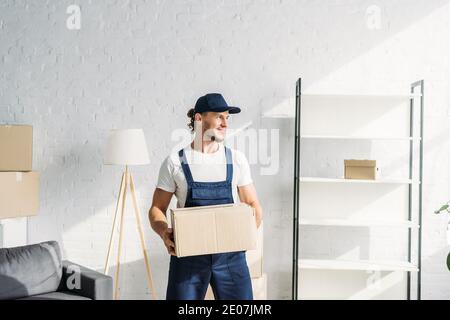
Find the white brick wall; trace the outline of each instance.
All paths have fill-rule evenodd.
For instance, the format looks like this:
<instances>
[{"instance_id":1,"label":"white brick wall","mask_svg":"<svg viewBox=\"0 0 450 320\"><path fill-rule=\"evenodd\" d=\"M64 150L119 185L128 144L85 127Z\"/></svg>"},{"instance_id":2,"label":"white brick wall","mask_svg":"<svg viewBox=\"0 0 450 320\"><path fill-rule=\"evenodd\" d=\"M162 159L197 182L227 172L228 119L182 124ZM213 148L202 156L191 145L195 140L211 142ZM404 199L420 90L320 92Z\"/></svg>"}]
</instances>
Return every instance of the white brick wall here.
<instances>
[{"instance_id":1,"label":"white brick wall","mask_svg":"<svg viewBox=\"0 0 450 320\"><path fill-rule=\"evenodd\" d=\"M38 1L0 0L0 123L29 123L34 125L34 169L41 171L41 213L29 222L29 242L56 239L63 245L65 257L99 270L103 267L122 168L102 165L102 150L109 128L143 127L147 137L151 156L151 165L132 168L140 196L139 201L146 224L146 236L159 297L165 297L168 259L161 241L150 230L145 215L149 207L159 164L175 143L169 139L173 129L185 127L187 110L199 95L209 91L221 91L229 102L244 106L244 111L232 124L237 126L251 120L255 128L280 128L280 171L278 176L261 176L258 165L252 165L254 180L264 207L266 237L265 260L270 298L290 298L292 227L292 121L261 119L262 111L279 104L293 96L296 77L303 77L304 92L391 93L407 90L410 81L426 79L425 151L424 186L423 297L427 299L450 299L449 274L444 265L448 249L444 229L448 218L433 215L433 210L450 197L450 146L449 65L450 7L445 1L312 1L276 0L205 1L146 1ZM133 216L129 212L122 278L122 298L144 298L146 294L143 264L135 231ZM78 3L81 8L81 30L66 29L66 7ZM366 9L373 4L380 8L380 23L373 28L368 27ZM353 233L334 232L351 242L362 233L356 229ZM314 251L316 244L305 242L307 250Z\"/></svg>"}]
</instances>

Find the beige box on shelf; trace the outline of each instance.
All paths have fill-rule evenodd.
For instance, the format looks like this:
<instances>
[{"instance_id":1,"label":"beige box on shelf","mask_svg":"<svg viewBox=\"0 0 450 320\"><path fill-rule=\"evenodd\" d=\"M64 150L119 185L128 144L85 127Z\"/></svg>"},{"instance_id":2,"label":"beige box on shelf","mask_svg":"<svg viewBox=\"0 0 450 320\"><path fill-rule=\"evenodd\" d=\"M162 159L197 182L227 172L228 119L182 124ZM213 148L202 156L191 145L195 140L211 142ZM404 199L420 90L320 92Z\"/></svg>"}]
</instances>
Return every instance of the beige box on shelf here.
<instances>
[{"instance_id":1,"label":"beige box on shelf","mask_svg":"<svg viewBox=\"0 0 450 320\"><path fill-rule=\"evenodd\" d=\"M246 258L250 273L251 277L254 278L262 277L263 273L263 224L262 222L257 231L257 244L256 249L246 251Z\"/></svg>"},{"instance_id":2,"label":"beige box on shelf","mask_svg":"<svg viewBox=\"0 0 450 320\"><path fill-rule=\"evenodd\" d=\"M171 209L171 220L174 236L176 256L181 257L217 253L252 250L256 248L257 240L257 233L254 209L246 204L228 204L226 205L205 206L197 207Z\"/></svg>"},{"instance_id":3,"label":"beige box on shelf","mask_svg":"<svg viewBox=\"0 0 450 320\"><path fill-rule=\"evenodd\" d=\"M32 158L33 136L33 127L30 125L0 125L0 171L32 171Z\"/></svg>"},{"instance_id":4,"label":"beige box on shelf","mask_svg":"<svg viewBox=\"0 0 450 320\"><path fill-rule=\"evenodd\" d=\"M32 216L37 214L39 209L39 179L40 175L39 172L33 171L28 172L0 172L0 219L19 217Z\"/></svg>"},{"instance_id":5,"label":"beige box on shelf","mask_svg":"<svg viewBox=\"0 0 450 320\"><path fill-rule=\"evenodd\" d=\"M345 179L359 179L376 180L376 170L377 172L376 164L376 160L359 160L352 159L348 160L344 160L344 167L345 165L344 175Z\"/></svg>"},{"instance_id":6,"label":"beige box on shelf","mask_svg":"<svg viewBox=\"0 0 450 320\"><path fill-rule=\"evenodd\" d=\"M267 276L264 272L261 277L255 278L251 278L253 295L253 299L256 300L267 300ZM215 300L214 295L211 286L210 287L209 285L206 293L205 300Z\"/></svg>"}]
</instances>

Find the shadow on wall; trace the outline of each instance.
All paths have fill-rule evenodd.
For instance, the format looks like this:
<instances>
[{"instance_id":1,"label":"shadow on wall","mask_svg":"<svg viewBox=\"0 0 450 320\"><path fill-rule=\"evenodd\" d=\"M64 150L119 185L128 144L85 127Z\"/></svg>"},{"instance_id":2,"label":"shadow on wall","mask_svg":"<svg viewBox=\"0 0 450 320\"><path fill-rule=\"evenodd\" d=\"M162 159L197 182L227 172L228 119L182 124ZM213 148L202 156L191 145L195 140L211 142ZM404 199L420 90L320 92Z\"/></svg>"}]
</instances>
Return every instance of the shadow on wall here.
<instances>
[{"instance_id":1,"label":"shadow on wall","mask_svg":"<svg viewBox=\"0 0 450 320\"><path fill-rule=\"evenodd\" d=\"M144 259L139 259L135 261L123 263L120 264L119 286L119 299L134 300L149 300L153 299L148 281ZM155 287L155 292L158 300L165 299L167 282L168 281L169 259L160 255L153 255L150 262L151 264L153 280ZM109 269L108 275L115 279L116 266L114 260L114 264Z\"/></svg>"},{"instance_id":2,"label":"shadow on wall","mask_svg":"<svg viewBox=\"0 0 450 320\"><path fill-rule=\"evenodd\" d=\"M449 3L448 0L428 2L413 2L407 0L393 1L360 1L356 6L354 2L336 5L318 4L304 1L299 7L298 2L290 2L260 13L251 24L239 30L244 36L240 38L221 39L228 49L224 60L231 59L233 52L245 48L248 37L252 39L252 45L241 58L244 71L235 83L235 92L246 79L258 79L254 84L261 93L258 95L260 104L266 109L281 104L294 91L294 83L301 75L303 90L318 82L343 66L354 60ZM267 65L262 69L254 64L254 56L267 57ZM231 68L225 72L224 79L233 79L235 70ZM269 43L262 34L274 34ZM272 93L279 92L289 95L280 98ZM261 47L265 47L265 54L258 51ZM266 88L276 88L272 90L262 90ZM183 39L183 30L179 37ZM279 51L286 47L291 49Z\"/></svg>"},{"instance_id":3,"label":"shadow on wall","mask_svg":"<svg viewBox=\"0 0 450 320\"><path fill-rule=\"evenodd\" d=\"M292 273L284 270L279 271L281 272L274 273L267 278L267 298L270 300L274 299L275 300L292 300Z\"/></svg>"},{"instance_id":4,"label":"shadow on wall","mask_svg":"<svg viewBox=\"0 0 450 320\"><path fill-rule=\"evenodd\" d=\"M109 195L105 191L105 186L110 186L112 176L108 177L103 174L103 166L100 151L103 147L95 140L88 143L73 143L64 148L59 148L50 156L46 165L41 168L41 209L52 208L35 217L31 217L29 221L29 238L44 241L43 236L59 241L64 252L64 242L62 236L65 231L69 230L78 224L87 220L95 214L95 208L102 208L111 204L114 200L112 191ZM114 176L118 186L114 189L119 188L121 171L118 166ZM48 234L43 234L41 230L48 230L48 226L55 227L59 230L49 230Z\"/></svg>"}]
</instances>

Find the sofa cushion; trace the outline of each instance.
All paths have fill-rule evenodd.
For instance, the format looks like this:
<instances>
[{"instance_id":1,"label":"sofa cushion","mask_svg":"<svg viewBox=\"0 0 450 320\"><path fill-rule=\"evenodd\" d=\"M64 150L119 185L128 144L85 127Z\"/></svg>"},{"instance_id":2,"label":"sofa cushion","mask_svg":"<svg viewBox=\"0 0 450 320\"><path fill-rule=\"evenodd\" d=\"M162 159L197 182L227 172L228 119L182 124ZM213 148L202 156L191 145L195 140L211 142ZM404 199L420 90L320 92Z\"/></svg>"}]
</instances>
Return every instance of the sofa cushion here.
<instances>
[{"instance_id":1,"label":"sofa cushion","mask_svg":"<svg viewBox=\"0 0 450 320\"><path fill-rule=\"evenodd\" d=\"M0 248L0 299L13 299L46 293L56 291L60 283L62 275L62 265L60 248L57 242L53 241L50 241L37 244L11 248Z\"/></svg>"},{"instance_id":2,"label":"sofa cushion","mask_svg":"<svg viewBox=\"0 0 450 320\"><path fill-rule=\"evenodd\" d=\"M89 298L72 293L72 292L63 291L61 292L53 292L37 295L27 297L18 299L16 300L91 300Z\"/></svg>"}]
</instances>

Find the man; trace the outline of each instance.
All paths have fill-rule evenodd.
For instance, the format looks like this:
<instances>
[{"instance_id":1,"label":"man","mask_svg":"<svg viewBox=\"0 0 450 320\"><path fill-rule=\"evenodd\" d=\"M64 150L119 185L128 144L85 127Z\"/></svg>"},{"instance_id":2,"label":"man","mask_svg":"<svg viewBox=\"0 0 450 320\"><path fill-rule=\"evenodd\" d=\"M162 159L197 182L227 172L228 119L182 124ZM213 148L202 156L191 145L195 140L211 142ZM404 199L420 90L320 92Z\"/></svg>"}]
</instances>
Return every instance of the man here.
<instances>
[{"instance_id":1,"label":"man","mask_svg":"<svg viewBox=\"0 0 450 320\"><path fill-rule=\"evenodd\" d=\"M241 152L227 148L221 143L225 139L229 115L241 112L240 108L229 106L219 93L210 93L198 99L194 108L187 113L191 120L189 125L195 133L194 139L190 145L167 157L161 166L157 185L153 196L153 200L149 215L151 225L154 231L160 235L171 257L166 299L204 299L209 283L216 299L253 299L251 281L244 251L228 253L203 255L179 258L175 256L172 228L168 228L166 213L173 194L178 198L177 207L190 207L234 203L233 190L237 190L240 201L255 208L256 223L259 228L262 218L262 212L252 180L247 160Z\"/></svg>"}]
</instances>

